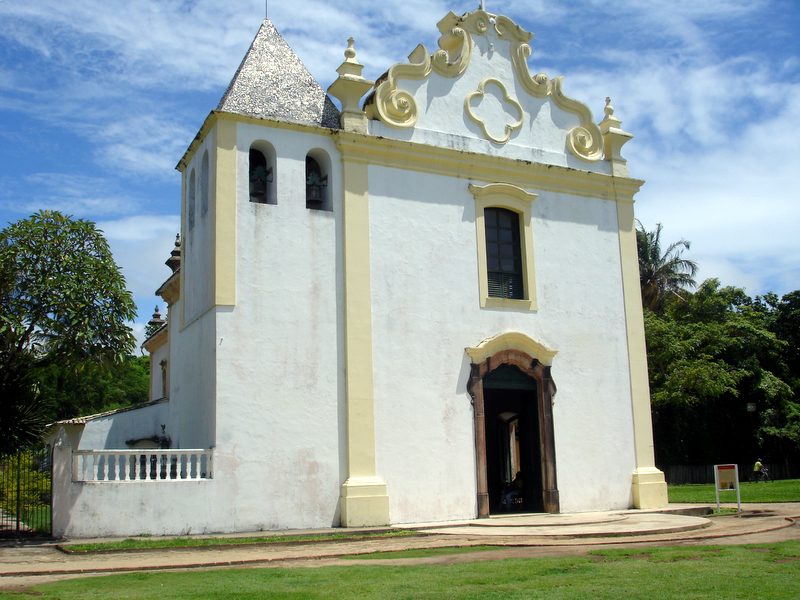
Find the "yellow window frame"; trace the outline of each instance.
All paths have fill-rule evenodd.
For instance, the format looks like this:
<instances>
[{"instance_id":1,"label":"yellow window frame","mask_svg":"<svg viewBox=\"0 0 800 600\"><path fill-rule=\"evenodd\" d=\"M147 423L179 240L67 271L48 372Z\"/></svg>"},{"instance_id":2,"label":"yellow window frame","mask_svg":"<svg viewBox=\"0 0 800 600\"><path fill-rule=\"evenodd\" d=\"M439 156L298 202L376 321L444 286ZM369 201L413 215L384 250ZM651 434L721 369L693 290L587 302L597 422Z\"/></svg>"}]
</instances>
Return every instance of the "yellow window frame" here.
<instances>
[{"instance_id":1,"label":"yellow window frame","mask_svg":"<svg viewBox=\"0 0 800 600\"><path fill-rule=\"evenodd\" d=\"M470 183L469 188L475 199L475 215L479 279L479 296L481 308L533 311L537 310L532 227L532 205L537 195L514 185L502 183L492 183L481 186ZM489 296L486 245L486 236L484 210L492 207L504 208L515 212L519 215L520 235L520 250L522 267L524 299L510 299Z\"/></svg>"}]
</instances>

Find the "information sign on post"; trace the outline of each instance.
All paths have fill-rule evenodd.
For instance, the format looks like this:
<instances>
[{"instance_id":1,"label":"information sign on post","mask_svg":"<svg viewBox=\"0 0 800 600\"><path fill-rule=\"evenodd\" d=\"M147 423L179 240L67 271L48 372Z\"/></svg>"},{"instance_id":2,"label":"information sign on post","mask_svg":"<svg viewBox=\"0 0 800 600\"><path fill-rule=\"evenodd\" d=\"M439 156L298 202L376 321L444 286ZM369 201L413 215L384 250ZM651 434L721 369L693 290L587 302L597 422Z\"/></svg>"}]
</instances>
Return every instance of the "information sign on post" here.
<instances>
[{"instance_id":1,"label":"information sign on post","mask_svg":"<svg viewBox=\"0 0 800 600\"><path fill-rule=\"evenodd\" d=\"M735 491L737 499L738 512L741 513L741 507L740 490L738 472L738 465L734 464L720 464L714 465L715 485L717 511L719 512L720 508L720 492L728 492Z\"/></svg>"}]
</instances>

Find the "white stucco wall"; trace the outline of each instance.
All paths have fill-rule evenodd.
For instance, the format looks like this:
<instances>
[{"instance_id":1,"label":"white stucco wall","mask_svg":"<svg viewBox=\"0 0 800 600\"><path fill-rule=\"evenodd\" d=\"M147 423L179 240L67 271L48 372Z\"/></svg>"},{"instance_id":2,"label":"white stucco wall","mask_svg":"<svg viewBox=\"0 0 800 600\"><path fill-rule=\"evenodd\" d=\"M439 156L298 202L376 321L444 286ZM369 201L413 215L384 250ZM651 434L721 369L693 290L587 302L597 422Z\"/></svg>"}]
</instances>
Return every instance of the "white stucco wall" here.
<instances>
[{"instance_id":1,"label":"white stucco wall","mask_svg":"<svg viewBox=\"0 0 800 600\"><path fill-rule=\"evenodd\" d=\"M66 433L61 433L53 446L53 490L52 533L54 537L82 538L91 537L146 535L172 535L229 531L230 511L221 503L218 491L225 482L214 479L190 481L184 480L154 481L148 480L86 482L73 480L73 449Z\"/></svg>"},{"instance_id":2,"label":"white stucco wall","mask_svg":"<svg viewBox=\"0 0 800 600\"><path fill-rule=\"evenodd\" d=\"M99 417L88 421L84 426L77 449L83 450L94 449L127 449L126 441L161 435L161 424L167 423L169 406L167 402L162 402L142 407L117 413L104 417Z\"/></svg>"},{"instance_id":3,"label":"white stucco wall","mask_svg":"<svg viewBox=\"0 0 800 600\"><path fill-rule=\"evenodd\" d=\"M628 508L631 503L631 477L635 464L626 325L623 301L616 206L612 201L544 193L536 202L534 230L540 310L536 321L559 352L553 362L552 375L558 388L553 409L559 486L562 511L599 510L605 508Z\"/></svg>"},{"instance_id":4,"label":"white stucco wall","mask_svg":"<svg viewBox=\"0 0 800 600\"><path fill-rule=\"evenodd\" d=\"M615 205L611 202L531 190L539 195L533 206L534 255L539 306L536 312L479 309L474 200L464 180L376 167L370 167L370 199L376 423L379 470L389 483L392 521L407 522L475 516L475 458L472 409L466 387L469 368L463 349L504 331L517 330L558 351L551 371L558 388L554 409L556 456L562 512L630 506L630 478L634 465L625 326L622 302Z\"/></svg>"},{"instance_id":5,"label":"white stucco wall","mask_svg":"<svg viewBox=\"0 0 800 600\"><path fill-rule=\"evenodd\" d=\"M539 309L535 313L479 309L474 200L466 180L380 167L369 167L370 193L374 378L378 475L388 481L392 522L464 518L475 516L475 457L472 407L465 387L470 366L463 349L504 331L521 331L559 352L551 370L558 389L554 409L556 456L562 512L630 506L630 474L633 469L632 432L615 203L530 188L538 197L533 206L534 255ZM345 476L341 261L341 168L331 137L241 123L237 125L236 306L217 308L184 326L171 351L171 365L182 373L179 382L173 377L169 433L179 448L215 446L219 478L227 480L216 492L232 513L224 526L233 530L326 526L338 523L338 489ZM249 147L263 139L275 149L277 205L250 204L247 173ZM306 210L303 183L306 154L315 149L328 153L333 211Z\"/></svg>"},{"instance_id":6,"label":"white stucco wall","mask_svg":"<svg viewBox=\"0 0 800 600\"><path fill-rule=\"evenodd\" d=\"M161 363L163 361L167 361L167 374L169 370L169 344L167 338L166 342L151 350L150 357L150 383L149 400L156 400L161 398L168 397L168 375L167 378L167 389L165 389Z\"/></svg>"},{"instance_id":7,"label":"white stucco wall","mask_svg":"<svg viewBox=\"0 0 800 600\"><path fill-rule=\"evenodd\" d=\"M272 130L257 125L237 124L237 238L236 307L217 311L216 352L216 452L217 460L230 466L230 484L224 492L234 511L236 529L330 526L338 523L341 448L342 372L340 332L341 291L337 274L341 260L338 238L341 207L341 170L337 152L329 136ZM267 140L276 151L275 182L277 205L249 203L248 154L250 146L259 140ZM330 158L328 193L332 195L333 211L308 210L305 201L305 157L312 150L325 152Z\"/></svg>"},{"instance_id":8,"label":"white stucco wall","mask_svg":"<svg viewBox=\"0 0 800 600\"><path fill-rule=\"evenodd\" d=\"M201 449L212 447L215 442L215 388L216 374L215 310L206 312L200 317L181 327L184 293L180 300L171 308L170 315L172 322L170 334L170 395L168 426L166 433L172 439L172 448Z\"/></svg>"},{"instance_id":9,"label":"white stucco wall","mask_svg":"<svg viewBox=\"0 0 800 600\"><path fill-rule=\"evenodd\" d=\"M181 255L182 285L181 293L184 304L183 325L190 323L211 308L213 300L212 291L213 282L212 265L215 191L215 150L216 130L212 130L196 150L184 171L184 200ZM190 181L193 172L196 180L196 205L194 226L190 228L188 213ZM203 157L208 154L208 171L203 184ZM207 195L208 211L204 214L202 208L204 191Z\"/></svg>"},{"instance_id":10,"label":"white stucco wall","mask_svg":"<svg viewBox=\"0 0 800 600\"><path fill-rule=\"evenodd\" d=\"M110 535L119 536L154 535L186 535L192 533L208 533L222 531L220 524L223 520L218 504L213 503L213 491L217 489L217 482L211 480L192 482L136 482L112 484L98 483L73 483L65 494L60 497L61 506L70 508L63 521L63 528L56 529L55 520L53 535L57 537L80 538L103 537Z\"/></svg>"}]
</instances>

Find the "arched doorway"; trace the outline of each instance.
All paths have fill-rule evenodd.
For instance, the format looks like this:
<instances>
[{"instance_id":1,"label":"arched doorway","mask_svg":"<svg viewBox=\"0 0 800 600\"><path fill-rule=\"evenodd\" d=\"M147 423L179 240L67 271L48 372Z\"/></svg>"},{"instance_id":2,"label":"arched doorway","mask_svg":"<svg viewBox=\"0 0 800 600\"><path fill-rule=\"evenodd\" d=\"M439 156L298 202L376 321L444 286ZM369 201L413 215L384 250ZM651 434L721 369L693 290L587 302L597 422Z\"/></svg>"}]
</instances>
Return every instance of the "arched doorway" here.
<instances>
[{"instance_id":1,"label":"arched doorway","mask_svg":"<svg viewBox=\"0 0 800 600\"><path fill-rule=\"evenodd\" d=\"M552 399L556 389L550 373L550 368L521 350L505 349L495 353L479 363L473 363L468 388L474 405L478 516L487 517L493 514L541 511L551 513L559 512L552 411Z\"/></svg>"}]
</instances>

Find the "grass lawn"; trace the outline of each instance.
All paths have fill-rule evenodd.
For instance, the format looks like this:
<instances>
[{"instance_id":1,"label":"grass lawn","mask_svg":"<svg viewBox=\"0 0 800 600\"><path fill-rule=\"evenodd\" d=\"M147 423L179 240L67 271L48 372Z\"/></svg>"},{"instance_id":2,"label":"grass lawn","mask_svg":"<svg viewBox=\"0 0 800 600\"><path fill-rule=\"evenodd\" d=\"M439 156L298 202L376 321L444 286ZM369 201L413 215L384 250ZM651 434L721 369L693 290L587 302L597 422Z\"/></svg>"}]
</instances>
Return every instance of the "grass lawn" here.
<instances>
[{"instance_id":1,"label":"grass lawn","mask_svg":"<svg viewBox=\"0 0 800 600\"><path fill-rule=\"evenodd\" d=\"M587 556L543 558L412 566L358 565L344 567L243 569L131 574L70 580L37 586L28 592L43 599L75 599L112 598L119 600L142 598L174 599L195 598L232 598L241 599L274 598L482 598L634 599L673 598L800 598L800 540L755 546L677 547L597 551ZM12 593L0 593L0 598L23 598L32 596Z\"/></svg>"},{"instance_id":2,"label":"grass lawn","mask_svg":"<svg viewBox=\"0 0 800 600\"><path fill-rule=\"evenodd\" d=\"M347 560L378 560L412 558L423 558L435 556L459 554L503 550L502 546L481 545L477 546L465 546L409 549L405 550L375 552L367 554L347 555L340 558Z\"/></svg>"},{"instance_id":3,"label":"grass lawn","mask_svg":"<svg viewBox=\"0 0 800 600\"><path fill-rule=\"evenodd\" d=\"M49 534L51 530L51 507L48 505L35 505L37 506L27 508L23 519L30 527L32 529L38 532Z\"/></svg>"},{"instance_id":4,"label":"grass lawn","mask_svg":"<svg viewBox=\"0 0 800 600\"><path fill-rule=\"evenodd\" d=\"M23 506L20 512L20 522L24 527L36 532L49 535L51 528L51 506L42 504L35 504ZM13 506L6 505L5 510L1 505L0 509L3 513L2 518L3 522L14 528L16 521L16 512Z\"/></svg>"},{"instance_id":5,"label":"grass lawn","mask_svg":"<svg viewBox=\"0 0 800 600\"><path fill-rule=\"evenodd\" d=\"M749 502L800 502L800 479L782 480L760 483L740 482L741 501L744 503ZM672 485L668 486L669 501L679 503L715 503L715 493L713 484L690 484L686 485ZM736 493L730 491L720 492L720 502L736 502Z\"/></svg>"}]
</instances>

